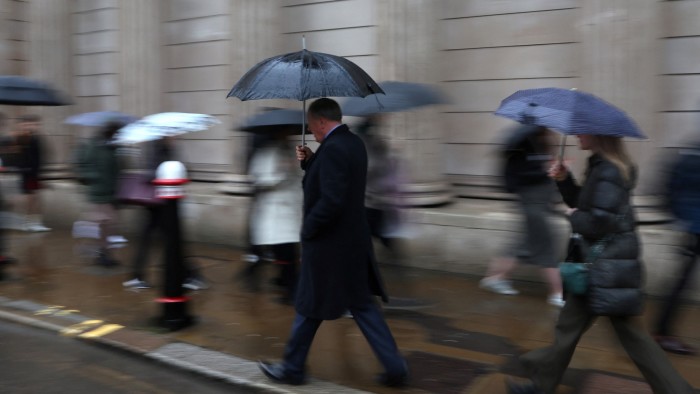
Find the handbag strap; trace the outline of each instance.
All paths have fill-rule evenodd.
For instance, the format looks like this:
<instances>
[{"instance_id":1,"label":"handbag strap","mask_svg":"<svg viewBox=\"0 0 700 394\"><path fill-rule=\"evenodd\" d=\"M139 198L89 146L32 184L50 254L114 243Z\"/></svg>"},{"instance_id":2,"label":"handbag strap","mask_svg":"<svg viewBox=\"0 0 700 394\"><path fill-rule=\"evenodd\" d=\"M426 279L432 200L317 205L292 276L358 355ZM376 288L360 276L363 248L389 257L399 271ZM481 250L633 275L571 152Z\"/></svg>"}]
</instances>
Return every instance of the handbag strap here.
<instances>
[{"instance_id":1,"label":"handbag strap","mask_svg":"<svg viewBox=\"0 0 700 394\"><path fill-rule=\"evenodd\" d=\"M608 244L613 240L616 234L612 233L614 234L609 234L595 242L589 249L588 253L585 259L585 263L590 264L594 263L602 254ZM625 219L628 215L627 211L626 213L617 215L617 221L621 221ZM577 234L579 238L582 235Z\"/></svg>"}]
</instances>

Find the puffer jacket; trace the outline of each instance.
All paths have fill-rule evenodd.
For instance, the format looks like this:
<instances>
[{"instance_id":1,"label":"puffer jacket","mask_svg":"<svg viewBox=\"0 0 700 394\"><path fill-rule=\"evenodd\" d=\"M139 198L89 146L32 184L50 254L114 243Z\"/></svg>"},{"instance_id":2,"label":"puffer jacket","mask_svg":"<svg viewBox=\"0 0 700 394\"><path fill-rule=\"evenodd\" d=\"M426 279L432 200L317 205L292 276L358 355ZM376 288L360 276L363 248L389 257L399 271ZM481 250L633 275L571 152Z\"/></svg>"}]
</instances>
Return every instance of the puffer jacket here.
<instances>
[{"instance_id":1,"label":"puffer jacket","mask_svg":"<svg viewBox=\"0 0 700 394\"><path fill-rule=\"evenodd\" d=\"M591 272L588 296L592 312L597 313L602 310L609 311L620 311L619 315L632 315L641 313L642 301L641 287L642 281L639 260L639 240L635 229L636 225L635 213L630 201L630 195L636 180L636 172L631 170L630 180L625 180L617 167L599 154L594 154L589 158L585 182L579 187L571 175L557 184L565 203L576 210L569 218L573 232L581 235L586 244L590 246L602 241L603 248L596 261L597 266ZM617 314L605 312L600 314Z\"/></svg>"}]
</instances>

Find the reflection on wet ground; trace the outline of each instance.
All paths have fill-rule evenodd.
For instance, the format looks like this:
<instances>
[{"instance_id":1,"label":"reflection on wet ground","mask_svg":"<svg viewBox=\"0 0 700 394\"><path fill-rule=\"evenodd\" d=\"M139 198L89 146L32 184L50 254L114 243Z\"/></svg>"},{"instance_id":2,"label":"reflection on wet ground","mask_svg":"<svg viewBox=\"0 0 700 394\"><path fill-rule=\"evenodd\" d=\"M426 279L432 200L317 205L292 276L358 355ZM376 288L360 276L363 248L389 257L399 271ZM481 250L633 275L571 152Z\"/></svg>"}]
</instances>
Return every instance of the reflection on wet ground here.
<instances>
[{"instance_id":1,"label":"reflection on wet ground","mask_svg":"<svg viewBox=\"0 0 700 394\"><path fill-rule=\"evenodd\" d=\"M245 267L240 251L215 245L188 244L184 253L197 263L211 288L191 294L190 311L199 318L196 326L174 333L163 332L152 325L152 319L161 313L154 300L160 293L162 254L155 249L150 260L149 280L155 285L153 289L136 291L124 290L121 283L129 277L128 264L133 252L131 245L113 251L123 265L110 269L93 266L89 259L79 255L75 242L67 232L36 234L9 232L10 251L20 262L7 270L8 279L0 284L0 295L78 310L85 315L160 334L171 338L250 359L277 359L281 356L293 316L293 308L277 303L278 291L269 281L273 274L273 266L265 270L261 291L249 293L237 274ZM523 294L515 297L493 295L478 289L477 278L431 271L382 266L391 293L427 301L431 306L416 310L386 310L387 319L412 371L411 385L401 393L505 393L503 381L506 375L522 376L516 357L521 351L547 345L559 310L546 304L543 286L533 283L517 283ZM650 393L638 371L617 342L607 321L601 318L582 339L560 393ZM381 368L352 319L344 318L322 324L310 354L308 363L311 374L318 378L378 393L390 393L398 391L375 385L374 378ZM697 305L687 305L682 313L678 334L692 345L699 346L700 319ZM700 358L670 355L672 362L695 387L700 387ZM656 310L655 303L648 303L646 321Z\"/></svg>"}]
</instances>

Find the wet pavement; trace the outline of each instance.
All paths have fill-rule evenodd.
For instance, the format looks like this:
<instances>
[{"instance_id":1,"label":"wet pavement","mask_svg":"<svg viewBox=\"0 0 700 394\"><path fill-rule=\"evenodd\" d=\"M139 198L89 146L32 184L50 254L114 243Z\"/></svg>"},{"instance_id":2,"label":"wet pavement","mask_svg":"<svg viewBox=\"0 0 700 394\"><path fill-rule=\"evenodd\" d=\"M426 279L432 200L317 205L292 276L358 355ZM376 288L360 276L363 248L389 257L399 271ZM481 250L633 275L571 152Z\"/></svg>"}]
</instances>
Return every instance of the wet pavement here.
<instances>
[{"instance_id":1,"label":"wet pavement","mask_svg":"<svg viewBox=\"0 0 700 394\"><path fill-rule=\"evenodd\" d=\"M515 357L524 351L547 345L559 310L545 303L545 287L539 283L517 282L521 295L513 297L490 294L479 289L477 277L382 265L386 281L392 295L409 296L424 301L430 306L417 310L385 310L387 320L410 366L412 375L409 387L400 390L385 388L374 383L374 377L381 369L356 325L350 317L323 323L317 335L308 360L309 372L315 378L366 391L381 393L504 393L504 377L522 375ZM122 265L115 268L96 267L84 254L86 248L64 231L36 234L10 231L9 236L10 254L18 258L19 263L7 269L8 278L0 284L0 296L13 300L29 300L39 304L55 306L66 315L82 315L127 327L131 331L152 334L143 346L155 348L171 341L197 346L250 360L280 359L293 317L293 308L276 302L280 294L268 280L274 276L275 266L265 267L260 292L249 292L238 275L245 266L239 250L214 245L188 244L184 253L196 262L211 288L191 294L190 310L197 318L197 325L177 332L166 332L153 325L153 320L162 310L154 301L160 294L162 256L158 247L151 256L148 279L155 285L153 289L135 291L123 289L121 282L128 279L128 264L133 253L132 243L113 252ZM650 390L613 335L609 322L601 318L581 340L559 393L644 393ZM698 305L686 305L683 310L677 333L690 344L700 348L700 318ZM700 387L700 357L668 355L672 362L694 387ZM649 321L656 310L654 301L648 303L644 320Z\"/></svg>"}]
</instances>

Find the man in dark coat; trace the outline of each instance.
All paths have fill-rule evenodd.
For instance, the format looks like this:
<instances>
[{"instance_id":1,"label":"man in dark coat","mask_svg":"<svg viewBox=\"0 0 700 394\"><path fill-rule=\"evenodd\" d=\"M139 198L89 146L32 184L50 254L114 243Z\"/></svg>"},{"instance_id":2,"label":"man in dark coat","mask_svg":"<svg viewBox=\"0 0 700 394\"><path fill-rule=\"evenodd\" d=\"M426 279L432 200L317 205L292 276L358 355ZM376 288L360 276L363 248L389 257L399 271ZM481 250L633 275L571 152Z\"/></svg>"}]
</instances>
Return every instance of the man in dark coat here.
<instances>
[{"instance_id":1,"label":"man in dark coat","mask_svg":"<svg viewBox=\"0 0 700 394\"><path fill-rule=\"evenodd\" d=\"M306 172L303 181L304 199L301 235L302 251L301 271L295 301L297 315L292 327L292 332L284 353L284 362L277 364L260 362L260 367L267 376L276 382L292 384L303 384L306 376L304 366L314 336L322 321L337 319L349 310L386 371L379 378L380 383L390 386L404 385L408 374L407 366L372 295L378 295L387 300L374 258L370 234L364 206L367 165L367 155L363 142L341 122L342 116L339 105L331 99L321 98L310 105L307 119L309 128L320 145L315 155L308 147L297 147L297 156Z\"/></svg>"}]
</instances>

